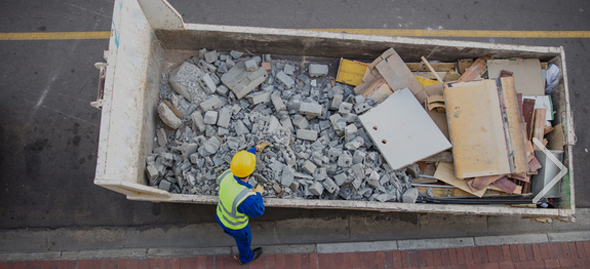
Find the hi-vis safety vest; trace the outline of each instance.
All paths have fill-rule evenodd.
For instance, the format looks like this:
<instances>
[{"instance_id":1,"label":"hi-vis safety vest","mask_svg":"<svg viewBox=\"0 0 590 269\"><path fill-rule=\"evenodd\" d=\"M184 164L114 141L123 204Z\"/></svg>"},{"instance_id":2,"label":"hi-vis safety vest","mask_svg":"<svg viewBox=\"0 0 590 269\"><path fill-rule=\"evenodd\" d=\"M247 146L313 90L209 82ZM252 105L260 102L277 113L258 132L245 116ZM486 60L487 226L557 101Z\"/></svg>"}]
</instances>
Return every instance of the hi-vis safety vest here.
<instances>
[{"instance_id":1,"label":"hi-vis safety vest","mask_svg":"<svg viewBox=\"0 0 590 269\"><path fill-rule=\"evenodd\" d=\"M237 211L238 206L248 197L256 194L255 192L238 183L234 178L234 176L228 168L223 174L218 177L219 187L219 198L217 206L217 215L219 219L224 225L226 227L230 229L237 230L241 229L248 225L249 220L248 216Z\"/></svg>"}]
</instances>

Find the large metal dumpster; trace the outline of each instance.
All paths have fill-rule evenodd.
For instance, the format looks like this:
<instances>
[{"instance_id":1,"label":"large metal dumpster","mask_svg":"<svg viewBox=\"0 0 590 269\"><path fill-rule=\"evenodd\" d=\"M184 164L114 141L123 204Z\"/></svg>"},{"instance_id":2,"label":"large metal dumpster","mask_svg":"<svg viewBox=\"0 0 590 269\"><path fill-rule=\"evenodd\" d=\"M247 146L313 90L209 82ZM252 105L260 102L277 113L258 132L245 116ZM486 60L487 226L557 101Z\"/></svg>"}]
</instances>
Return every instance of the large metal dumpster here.
<instances>
[{"instance_id":1,"label":"large metal dumpster","mask_svg":"<svg viewBox=\"0 0 590 269\"><path fill-rule=\"evenodd\" d=\"M547 209L497 206L386 203L363 201L323 200L265 199L266 207L329 208L384 211L428 212L462 214L517 215L531 217L548 217L571 221L575 212L572 149L574 142L574 130L570 107L564 47L522 46L459 41L359 35L282 29L193 24L184 23L179 13L164 0L117 0L115 4L109 48L104 55L107 63L96 106L102 108L100 135L95 184L126 195L128 199L158 202L174 202L212 204L217 202L217 196L174 194L147 186L144 172L146 156L151 153L155 131L156 114L161 73L203 48L213 48L219 51L244 50L259 54L264 53L284 55L358 59L373 59L392 46L405 61L418 61L422 55L432 60L447 61L491 55L495 58L536 58L556 64L562 72L559 90L552 95L556 116L556 123L561 123L565 132L564 164L569 170L561 182L561 199L560 208Z\"/></svg>"}]
</instances>

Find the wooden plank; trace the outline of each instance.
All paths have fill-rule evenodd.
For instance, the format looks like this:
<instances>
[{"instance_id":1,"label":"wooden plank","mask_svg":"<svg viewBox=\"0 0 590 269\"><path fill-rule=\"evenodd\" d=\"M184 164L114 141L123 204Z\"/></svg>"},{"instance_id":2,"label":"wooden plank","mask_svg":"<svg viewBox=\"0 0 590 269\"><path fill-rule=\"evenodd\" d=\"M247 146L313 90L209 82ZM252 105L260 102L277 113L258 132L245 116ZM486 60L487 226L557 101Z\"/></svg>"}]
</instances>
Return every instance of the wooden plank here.
<instances>
[{"instance_id":1,"label":"wooden plank","mask_svg":"<svg viewBox=\"0 0 590 269\"><path fill-rule=\"evenodd\" d=\"M548 148L551 150L564 150L565 142L565 138L562 126L562 124L557 124L559 125L554 126L554 130L547 135L548 141Z\"/></svg>"},{"instance_id":2,"label":"wooden plank","mask_svg":"<svg viewBox=\"0 0 590 269\"><path fill-rule=\"evenodd\" d=\"M422 159L422 161L429 162L453 162L453 156L452 152L448 151L444 151Z\"/></svg>"},{"instance_id":3,"label":"wooden plank","mask_svg":"<svg viewBox=\"0 0 590 269\"><path fill-rule=\"evenodd\" d=\"M444 162L440 162L435 173L434 177L448 184L456 187L466 192L470 193L479 197L482 197L485 192L485 190L472 191L468 184L466 180L457 178L457 177L453 168L453 163Z\"/></svg>"},{"instance_id":4,"label":"wooden plank","mask_svg":"<svg viewBox=\"0 0 590 269\"><path fill-rule=\"evenodd\" d=\"M516 180L517 180L528 183L529 181L530 183L530 176L529 176L525 173L514 173L516 174L511 174L510 177Z\"/></svg>"},{"instance_id":5,"label":"wooden plank","mask_svg":"<svg viewBox=\"0 0 590 269\"><path fill-rule=\"evenodd\" d=\"M543 141L544 135L545 125L546 109L535 109L534 122L532 134L531 139L531 141L533 137L538 139L539 141ZM535 150L540 150L540 148L535 145L534 146Z\"/></svg>"},{"instance_id":6,"label":"wooden plank","mask_svg":"<svg viewBox=\"0 0 590 269\"><path fill-rule=\"evenodd\" d=\"M442 78L437 74L436 70L435 70L424 56L422 56L421 59L427 66L430 72L431 72L435 75L436 79L440 82L443 82Z\"/></svg>"},{"instance_id":7,"label":"wooden plank","mask_svg":"<svg viewBox=\"0 0 590 269\"><path fill-rule=\"evenodd\" d=\"M457 63L457 71L462 74L464 74L467 69L471 66L473 65L474 61L473 59L459 59Z\"/></svg>"},{"instance_id":8,"label":"wooden plank","mask_svg":"<svg viewBox=\"0 0 590 269\"><path fill-rule=\"evenodd\" d=\"M503 122L501 115L496 80L482 80L472 82L452 83L445 86L444 91L449 132L453 148L453 158L458 178L463 178L512 173L509 161Z\"/></svg>"},{"instance_id":9,"label":"wooden plank","mask_svg":"<svg viewBox=\"0 0 590 269\"><path fill-rule=\"evenodd\" d=\"M436 72L449 72L447 71L455 70L457 64L453 63L431 63L431 65ZM408 62L409 63L405 63L408 68L412 72L424 72L429 71L429 70L427 66L422 66L419 70L418 68L420 65L420 63Z\"/></svg>"},{"instance_id":10,"label":"wooden plank","mask_svg":"<svg viewBox=\"0 0 590 269\"><path fill-rule=\"evenodd\" d=\"M433 184L438 183L438 180L433 178L420 177L411 180L412 184Z\"/></svg>"},{"instance_id":11,"label":"wooden plank","mask_svg":"<svg viewBox=\"0 0 590 269\"><path fill-rule=\"evenodd\" d=\"M484 68L486 68L486 61L480 58L475 61L466 71L457 81L458 82L464 82L471 81L477 77Z\"/></svg>"},{"instance_id":12,"label":"wooden plank","mask_svg":"<svg viewBox=\"0 0 590 269\"><path fill-rule=\"evenodd\" d=\"M512 181L505 177L500 177L500 178L496 180L493 184L498 187L510 194L514 193L515 188L516 190L517 185Z\"/></svg>"},{"instance_id":13,"label":"wooden plank","mask_svg":"<svg viewBox=\"0 0 590 269\"><path fill-rule=\"evenodd\" d=\"M535 99L524 99L523 102L523 111L522 115L526 124L527 135L527 139L530 138L531 134L532 126L533 115L534 111Z\"/></svg>"},{"instance_id":14,"label":"wooden plank","mask_svg":"<svg viewBox=\"0 0 590 269\"><path fill-rule=\"evenodd\" d=\"M418 102L409 89L402 89L397 91L379 105L358 117L366 131L389 165L394 169L398 169L415 162L448 149L452 146L450 143L425 111L422 105Z\"/></svg>"},{"instance_id":15,"label":"wooden plank","mask_svg":"<svg viewBox=\"0 0 590 269\"><path fill-rule=\"evenodd\" d=\"M520 173L528 171L527 162L527 157L525 147L525 142L520 129L520 119L518 111L517 97L514 86L514 79L511 77L504 77L500 79L501 83L501 90L499 87L498 91L502 100L501 104L503 109L501 110L503 115L504 127L506 134L508 157L511 168L511 173Z\"/></svg>"}]
</instances>

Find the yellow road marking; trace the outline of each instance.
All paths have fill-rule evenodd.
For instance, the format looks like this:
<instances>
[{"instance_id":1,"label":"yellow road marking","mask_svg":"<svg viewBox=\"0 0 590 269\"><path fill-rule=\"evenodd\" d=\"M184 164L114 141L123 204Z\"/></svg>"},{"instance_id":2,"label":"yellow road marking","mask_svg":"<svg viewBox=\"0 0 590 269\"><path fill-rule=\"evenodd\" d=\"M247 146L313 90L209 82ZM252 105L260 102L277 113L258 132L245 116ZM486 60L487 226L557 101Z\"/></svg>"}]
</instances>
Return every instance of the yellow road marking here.
<instances>
[{"instance_id":1,"label":"yellow road marking","mask_svg":"<svg viewBox=\"0 0 590 269\"><path fill-rule=\"evenodd\" d=\"M109 31L97 31L93 32L58 32L36 33L0 33L0 40L62 40L85 39L109 39L111 32Z\"/></svg>"},{"instance_id":2,"label":"yellow road marking","mask_svg":"<svg viewBox=\"0 0 590 269\"><path fill-rule=\"evenodd\" d=\"M314 31L331 32L357 34L371 35L392 36L421 37L484 37L507 38L590 38L590 31L508 31L486 30L433 30L411 29L307 29Z\"/></svg>"},{"instance_id":3,"label":"yellow road marking","mask_svg":"<svg viewBox=\"0 0 590 269\"><path fill-rule=\"evenodd\" d=\"M511 38L590 38L590 31L510 31L488 30L434 30L412 29L305 29L307 30L327 32L373 35L390 36L423 37L478 37ZM71 32L21 33L0 33L0 41L5 40L62 40L85 39L107 39L111 36L111 31L95 31L93 32Z\"/></svg>"}]
</instances>

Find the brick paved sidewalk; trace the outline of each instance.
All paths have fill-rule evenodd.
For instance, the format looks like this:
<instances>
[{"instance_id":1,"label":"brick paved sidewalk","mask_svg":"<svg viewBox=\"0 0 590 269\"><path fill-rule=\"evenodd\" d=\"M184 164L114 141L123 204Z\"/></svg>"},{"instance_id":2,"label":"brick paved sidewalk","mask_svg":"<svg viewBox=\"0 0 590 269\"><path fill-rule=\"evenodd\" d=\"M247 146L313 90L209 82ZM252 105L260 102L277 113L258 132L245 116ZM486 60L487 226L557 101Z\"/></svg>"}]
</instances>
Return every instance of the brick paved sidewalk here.
<instances>
[{"instance_id":1,"label":"brick paved sidewalk","mask_svg":"<svg viewBox=\"0 0 590 269\"><path fill-rule=\"evenodd\" d=\"M120 269L127 268L131 269L140 268L250 268L307 268L311 269L316 268L474 268L478 269L495 268L590 268L590 241L583 242L572 242L475 247L424 250L363 252L320 254L316 253L263 255L260 259L248 265L240 267L233 256L210 256L140 259L126 259L112 260L108 259L12 262L0 262L0 269L17 268L73 268L94 268L115 268Z\"/></svg>"}]
</instances>

